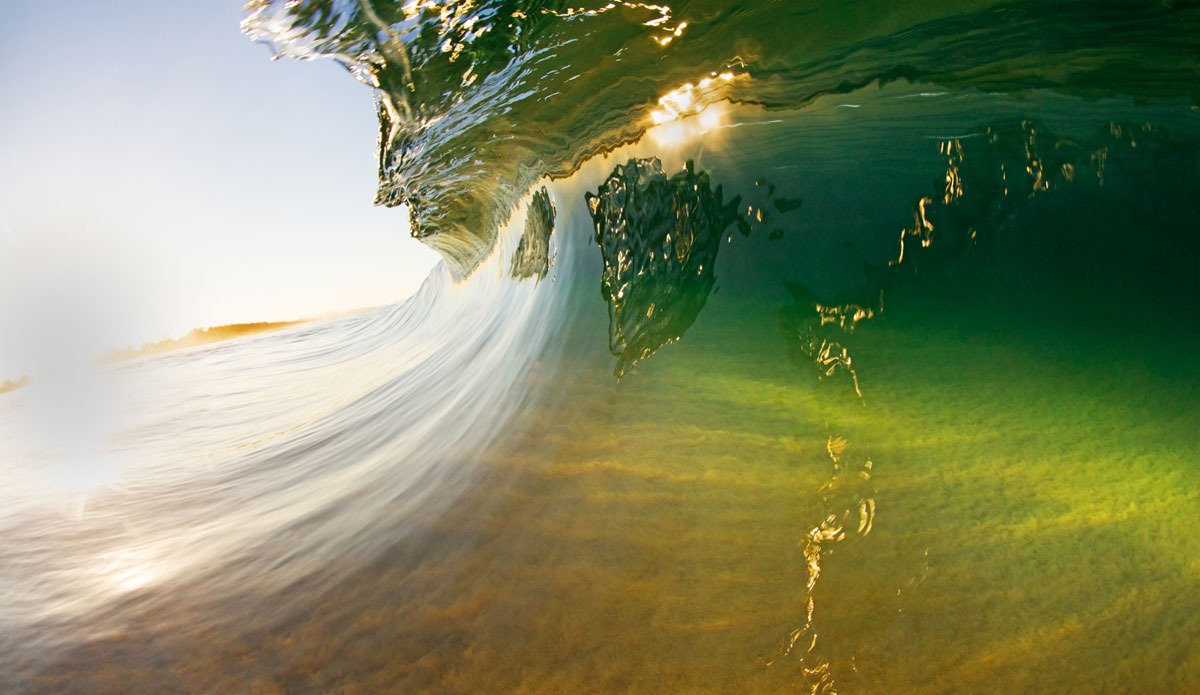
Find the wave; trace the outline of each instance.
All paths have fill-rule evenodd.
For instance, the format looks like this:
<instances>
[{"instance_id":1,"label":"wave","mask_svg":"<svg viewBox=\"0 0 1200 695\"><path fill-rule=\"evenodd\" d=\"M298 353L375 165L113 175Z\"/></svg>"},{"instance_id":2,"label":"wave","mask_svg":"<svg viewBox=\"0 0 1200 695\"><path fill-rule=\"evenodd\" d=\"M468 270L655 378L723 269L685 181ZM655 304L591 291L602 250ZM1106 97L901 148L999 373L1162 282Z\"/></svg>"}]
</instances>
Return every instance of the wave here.
<instances>
[{"instance_id":1,"label":"wave","mask_svg":"<svg viewBox=\"0 0 1200 695\"><path fill-rule=\"evenodd\" d=\"M118 632L130 610L149 611L169 625L220 626L237 611L233 597L269 622L288 618L291 610L280 597L305 586L329 586L416 532L463 491L481 483L475 467L526 403L545 385L526 376L554 345L551 330L560 296L508 281L507 258L497 253L466 281L454 282L444 265L437 267L416 294L402 305L106 367L101 374L50 376L6 397L0 415L0 474L7 482L0 494L0 653L15 658ZM86 415L106 414L103 427L82 427L62 409L69 399Z\"/></svg>"},{"instance_id":2,"label":"wave","mask_svg":"<svg viewBox=\"0 0 1200 695\"><path fill-rule=\"evenodd\" d=\"M570 691L742 690L929 684L910 664L993 663L997 639L986 624L965 648L940 617L949 598L999 613L1024 596L1043 612L1084 601L1043 589L1069 585L1004 545L994 561L974 549L1002 528L1047 556L1119 557L1131 529L1195 546L1111 446L1119 416L1138 423L1120 434L1157 453L1151 473L1194 450L1194 390L1178 384L1195 351L1177 349L1200 324L1200 111L1196 100L1198 3L1036 3L802 4L481 2L254 1L243 29L290 58L333 57L378 93L380 204L410 206L414 233L446 259L404 305L107 367L96 382L35 382L0 399L0 689L70 688L77 667L99 682L117 672L145 690L236 691L260 671L287 670L297 690L437 691L547 687ZM1074 505L1046 540L1019 504L1039 486L1016 487L1008 470L1051 479L1047 510ZM1119 522L1109 537L1092 502L1092 455L1107 466L1096 488ZM1076 481L1070 464L1031 466L1053 444L1090 463ZM1111 407L1090 384L1115 385L1150 415ZM950 483L966 496L974 476L987 483L965 512L942 500ZM1040 623L1007 631L1012 643L1066 628ZM1026 394L1110 418L1085 423ZM1108 543L1046 545L1081 528ZM1160 422L1151 398L1162 392L1183 405ZM969 400L976 386L1009 399L1003 408ZM1134 487L1153 525L1124 509ZM1183 579L1155 594L1193 602ZM1054 657L1092 676L1109 664ZM1038 579L1036 590L1009 580L1015 565ZM1195 494L1171 490L1167 502L1187 505ZM1104 338L1079 348L1077 327ZM1184 576L1191 554L1161 575ZM67 401L80 411L73 421L54 409ZM992 572L980 594L974 564ZM910 624L941 646L926 651ZM1041 658L1036 642L1011 659Z\"/></svg>"}]
</instances>

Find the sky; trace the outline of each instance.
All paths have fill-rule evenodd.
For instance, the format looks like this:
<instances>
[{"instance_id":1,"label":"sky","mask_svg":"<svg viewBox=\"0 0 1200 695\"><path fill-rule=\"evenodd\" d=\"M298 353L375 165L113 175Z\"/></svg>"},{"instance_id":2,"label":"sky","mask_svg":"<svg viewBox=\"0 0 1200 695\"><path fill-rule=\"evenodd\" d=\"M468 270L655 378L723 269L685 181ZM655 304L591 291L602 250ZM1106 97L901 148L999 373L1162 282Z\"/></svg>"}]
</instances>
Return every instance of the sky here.
<instances>
[{"instance_id":1,"label":"sky","mask_svg":"<svg viewBox=\"0 0 1200 695\"><path fill-rule=\"evenodd\" d=\"M64 360L89 360L106 349L179 336L193 328L240 322L286 320L393 303L413 294L439 257L410 237L406 212L374 206L376 124L372 91L332 61L271 60L270 50L240 34L241 2L234 0L108 0L7 3L0 13L0 380L37 372Z\"/></svg>"}]
</instances>

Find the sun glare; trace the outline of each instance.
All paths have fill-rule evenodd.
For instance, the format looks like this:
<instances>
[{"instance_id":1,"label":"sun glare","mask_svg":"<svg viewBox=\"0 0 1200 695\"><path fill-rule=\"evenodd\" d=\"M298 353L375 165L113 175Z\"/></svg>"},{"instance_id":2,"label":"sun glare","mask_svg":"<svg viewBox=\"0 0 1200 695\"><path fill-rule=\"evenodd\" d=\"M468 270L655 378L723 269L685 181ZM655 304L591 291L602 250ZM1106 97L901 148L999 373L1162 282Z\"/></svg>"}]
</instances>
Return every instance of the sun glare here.
<instances>
[{"instance_id":1,"label":"sun glare","mask_svg":"<svg viewBox=\"0 0 1200 695\"><path fill-rule=\"evenodd\" d=\"M649 115L654 126L648 132L656 143L663 146L677 146L721 127L727 119L728 107L723 101L726 96L726 87L736 76L731 72L712 73L695 83L686 83L659 98L658 105Z\"/></svg>"},{"instance_id":2,"label":"sun glare","mask_svg":"<svg viewBox=\"0 0 1200 695\"><path fill-rule=\"evenodd\" d=\"M99 570L99 574L117 591L123 593L136 590L150 584L158 574L154 566L150 563L145 562L136 553L125 551L104 554L101 559L104 564Z\"/></svg>"}]
</instances>

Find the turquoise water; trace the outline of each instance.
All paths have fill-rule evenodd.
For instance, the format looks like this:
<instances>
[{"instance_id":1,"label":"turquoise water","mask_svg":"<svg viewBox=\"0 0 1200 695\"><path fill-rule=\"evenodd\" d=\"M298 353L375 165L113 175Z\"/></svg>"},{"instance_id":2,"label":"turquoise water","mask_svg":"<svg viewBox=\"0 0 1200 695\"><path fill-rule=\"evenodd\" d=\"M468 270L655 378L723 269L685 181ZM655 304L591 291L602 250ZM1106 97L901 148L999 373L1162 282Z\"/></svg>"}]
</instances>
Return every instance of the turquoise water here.
<instances>
[{"instance_id":1,"label":"turquoise water","mask_svg":"<svg viewBox=\"0 0 1200 695\"><path fill-rule=\"evenodd\" d=\"M1040 692L1184 693L1200 690L1198 306L1200 123L1195 94L1197 9L1190 4L750 5L359 4L262 2L248 8L247 31L294 58L331 54L380 94L380 203L411 206L416 234L447 255L417 296L402 305L30 385L0 398L0 613L0 687L15 692L477 693ZM86 396L70 427L43 406L57 389Z\"/></svg>"}]
</instances>

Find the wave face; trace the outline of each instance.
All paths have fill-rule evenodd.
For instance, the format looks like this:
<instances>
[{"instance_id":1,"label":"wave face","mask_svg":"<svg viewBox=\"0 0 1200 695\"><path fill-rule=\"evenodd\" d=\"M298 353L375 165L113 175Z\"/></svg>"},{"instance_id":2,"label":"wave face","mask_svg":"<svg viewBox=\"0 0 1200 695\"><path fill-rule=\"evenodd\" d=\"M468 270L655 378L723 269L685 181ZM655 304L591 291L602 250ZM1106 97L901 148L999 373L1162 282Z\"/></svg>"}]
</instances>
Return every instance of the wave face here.
<instances>
[{"instance_id":1,"label":"wave face","mask_svg":"<svg viewBox=\"0 0 1200 695\"><path fill-rule=\"evenodd\" d=\"M474 465L502 433L509 416L539 389L523 376L547 346L556 297L506 280L505 259L494 257L492 274L484 264L469 280L454 284L444 266L437 267L416 295L403 304L233 342L119 365L98 375L69 373L47 376L6 397L0 420L5 486L0 496L0 534L5 538L0 571L0 654L19 659L122 632L132 606L174 629L225 630L239 611L257 614L266 625L293 619L296 605L281 597L332 585L411 535L463 490L480 483ZM14 669L12 660L0 662L0 674ZM75 400L76 418L61 410Z\"/></svg>"},{"instance_id":2,"label":"wave face","mask_svg":"<svg viewBox=\"0 0 1200 695\"><path fill-rule=\"evenodd\" d=\"M244 30L290 58L333 57L379 95L379 203L410 206L414 233L446 257L415 297L399 306L27 385L0 398L0 692L395 693L945 693L1200 692L1199 482L1200 356L1200 6L1195 3L645 3L256 1L248 5Z\"/></svg>"}]
</instances>

